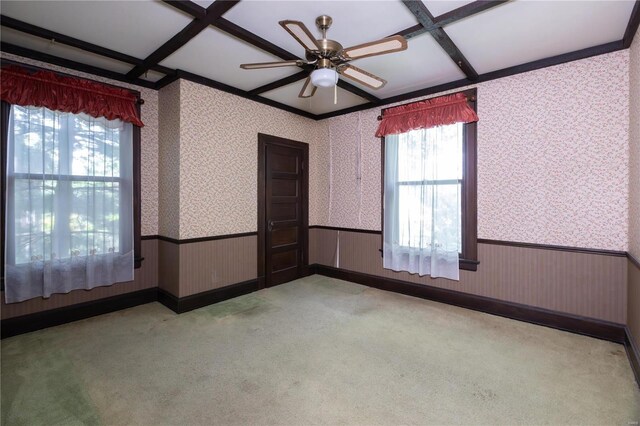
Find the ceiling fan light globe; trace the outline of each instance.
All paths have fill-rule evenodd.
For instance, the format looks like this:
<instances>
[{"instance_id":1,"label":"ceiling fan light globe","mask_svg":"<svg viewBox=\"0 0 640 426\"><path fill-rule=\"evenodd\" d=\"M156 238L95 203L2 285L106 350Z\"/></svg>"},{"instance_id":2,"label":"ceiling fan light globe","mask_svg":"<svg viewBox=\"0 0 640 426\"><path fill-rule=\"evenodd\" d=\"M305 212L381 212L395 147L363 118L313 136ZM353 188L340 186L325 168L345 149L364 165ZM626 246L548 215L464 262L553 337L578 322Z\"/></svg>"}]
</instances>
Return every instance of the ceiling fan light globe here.
<instances>
[{"instance_id":1,"label":"ceiling fan light globe","mask_svg":"<svg viewBox=\"0 0 640 426\"><path fill-rule=\"evenodd\" d=\"M316 87L332 87L336 85L338 80L338 73L334 69L324 68L313 70L310 76L311 78L311 83Z\"/></svg>"}]
</instances>

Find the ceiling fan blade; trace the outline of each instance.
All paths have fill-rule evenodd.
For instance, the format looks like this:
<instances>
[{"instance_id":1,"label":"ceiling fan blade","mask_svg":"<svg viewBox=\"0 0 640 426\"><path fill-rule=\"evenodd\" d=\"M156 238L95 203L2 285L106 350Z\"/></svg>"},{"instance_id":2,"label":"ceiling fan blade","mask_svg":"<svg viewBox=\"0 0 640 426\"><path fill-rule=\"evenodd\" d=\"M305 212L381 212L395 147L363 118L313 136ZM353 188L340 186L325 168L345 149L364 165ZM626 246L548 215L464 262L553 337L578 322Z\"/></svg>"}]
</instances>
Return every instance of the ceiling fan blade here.
<instances>
[{"instance_id":1,"label":"ceiling fan blade","mask_svg":"<svg viewBox=\"0 0 640 426\"><path fill-rule=\"evenodd\" d=\"M297 60L293 60L289 61L267 62L261 63L257 63L241 64L239 68L246 69L255 69L274 68L290 66L298 66L302 64L302 62Z\"/></svg>"},{"instance_id":2,"label":"ceiling fan blade","mask_svg":"<svg viewBox=\"0 0 640 426\"><path fill-rule=\"evenodd\" d=\"M312 97L315 93L317 88L311 84L311 80L308 76L299 94L300 99L301 98L308 98Z\"/></svg>"},{"instance_id":3,"label":"ceiling fan blade","mask_svg":"<svg viewBox=\"0 0 640 426\"><path fill-rule=\"evenodd\" d=\"M407 48L407 41L403 36L397 35L376 41L362 44L343 49L342 54L347 59L355 59L390 53L406 50Z\"/></svg>"},{"instance_id":4,"label":"ceiling fan blade","mask_svg":"<svg viewBox=\"0 0 640 426\"><path fill-rule=\"evenodd\" d=\"M314 51L321 49L317 42L315 38L308 29L302 22L298 21L289 20L285 20L278 23L307 50Z\"/></svg>"},{"instance_id":5,"label":"ceiling fan blade","mask_svg":"<svg viewBox=\"0 0 640 426\"><path fill-rule=\"evenodd\" d=\"M387 81L359 68L353 66L349 64L347 64L339 68L338 72L342 75L356 82L364 85L373 89L378 89L384 86L387 82Z\"/></svg>"}]
</instances>

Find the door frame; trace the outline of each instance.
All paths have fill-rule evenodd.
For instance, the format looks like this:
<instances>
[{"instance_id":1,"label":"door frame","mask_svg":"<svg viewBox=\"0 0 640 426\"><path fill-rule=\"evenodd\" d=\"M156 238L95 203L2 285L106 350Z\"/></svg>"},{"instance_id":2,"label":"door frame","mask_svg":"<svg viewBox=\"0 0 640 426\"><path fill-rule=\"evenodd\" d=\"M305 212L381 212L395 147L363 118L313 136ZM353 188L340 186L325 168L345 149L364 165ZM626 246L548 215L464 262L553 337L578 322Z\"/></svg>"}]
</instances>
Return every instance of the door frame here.
<instances>
[{"instance_id":1,"label":"door frame","mask_svg":"<svg viewBox=\"0 0 640 426\"><path fill-rule=\"evenodd\" d=\"M257 226L258 232L257 245L257 264L258 286L259 289L265 288L266 280L266 271L265 269L266 257L266 149L267 145L277 145L291 148L302 149L303 153L302 172L302 236L303 261L301 275L302 276L308 275L309 249L308 245L309 237L309 219L308 215L309 193L309 145L305 143L261 133L258 133L258 146L257 205L258 209Z\"/></svg>"}]
</instances>

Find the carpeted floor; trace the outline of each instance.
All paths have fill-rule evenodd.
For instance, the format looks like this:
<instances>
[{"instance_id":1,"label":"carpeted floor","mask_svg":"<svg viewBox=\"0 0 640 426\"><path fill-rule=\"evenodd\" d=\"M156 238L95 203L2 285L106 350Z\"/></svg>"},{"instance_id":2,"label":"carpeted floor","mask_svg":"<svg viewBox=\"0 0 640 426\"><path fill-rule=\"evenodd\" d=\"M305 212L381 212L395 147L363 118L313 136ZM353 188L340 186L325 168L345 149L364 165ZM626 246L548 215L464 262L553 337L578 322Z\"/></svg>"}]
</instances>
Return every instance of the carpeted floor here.
<instances>
[{"instance_id":1,"label":"carpeted floor","mask_svg":"<svg viewBox=\"0 0 640 426\"><path fill-rule=\"evenodd\" d=\"M621 345L369 288L320 276L313 276L178 316L156 303L3 340L1 349L2 425L138 424L142 425L265 424L510 424L635 424L640 418L640 393Z\"/></svg>"}]
</instances>

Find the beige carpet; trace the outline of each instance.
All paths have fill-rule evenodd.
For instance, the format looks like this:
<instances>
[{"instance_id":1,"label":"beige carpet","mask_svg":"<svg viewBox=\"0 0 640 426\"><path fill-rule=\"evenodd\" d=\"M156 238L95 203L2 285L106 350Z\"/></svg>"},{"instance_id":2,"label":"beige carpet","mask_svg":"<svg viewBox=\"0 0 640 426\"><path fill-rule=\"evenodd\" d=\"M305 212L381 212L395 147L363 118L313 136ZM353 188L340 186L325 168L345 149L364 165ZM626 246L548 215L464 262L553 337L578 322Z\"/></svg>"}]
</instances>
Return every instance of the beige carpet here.
<instances>
[{"instance_id":1,"label":"beige carpet","mask_svg":"<svg viewBox=\"0 0 640 426\"><path fill-rule=\"evenodd\" d=\"M640 418L640 395L623 347L612 343L382 291L317 275L178 316L156 303L7 339L2 341L2 425L138 424L142 425L267 424L305 425L310 424L635 424Z\"/></svg>"}]
</instances>

